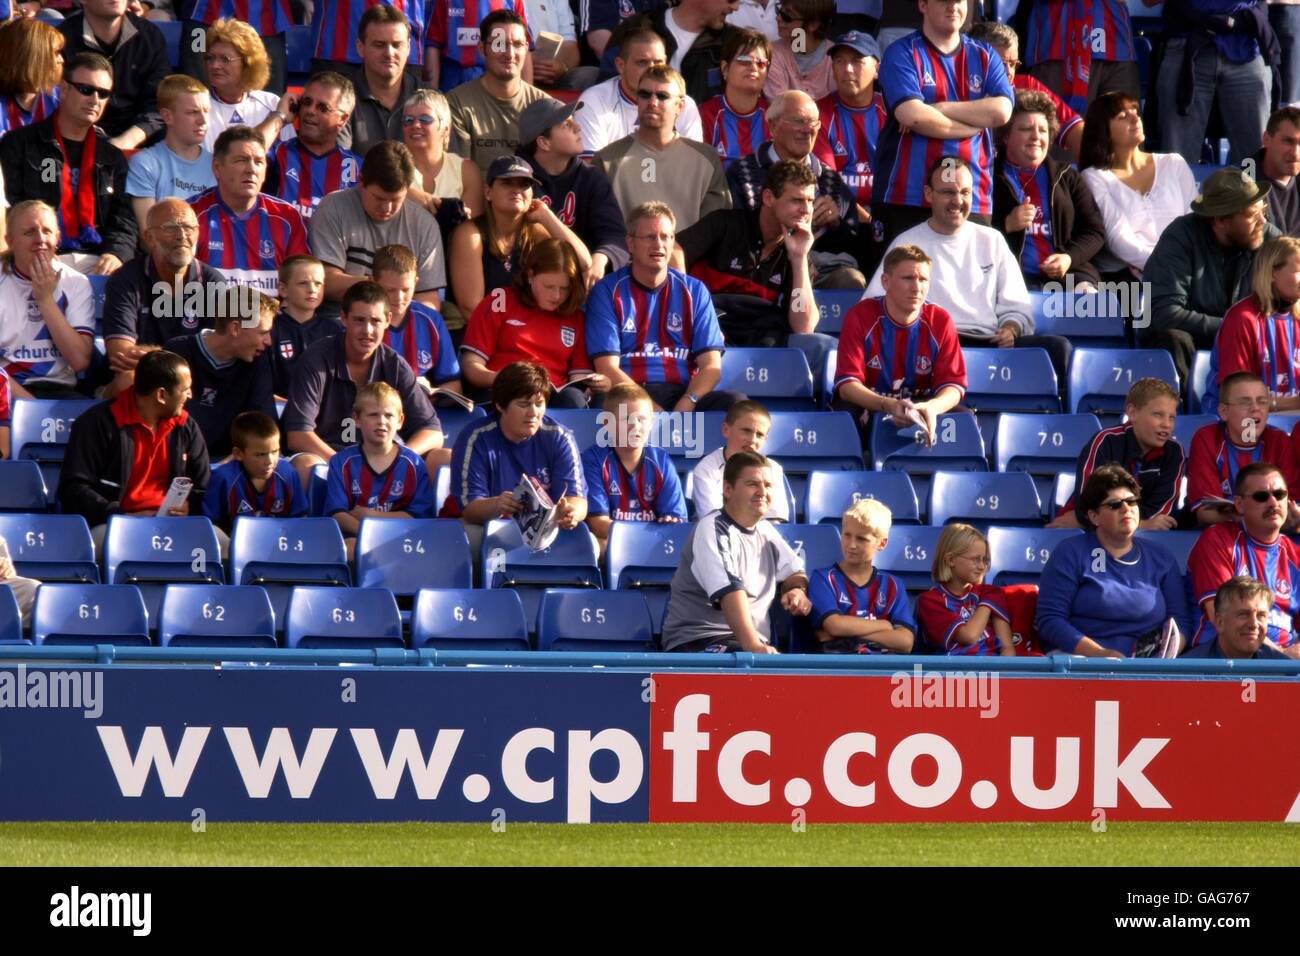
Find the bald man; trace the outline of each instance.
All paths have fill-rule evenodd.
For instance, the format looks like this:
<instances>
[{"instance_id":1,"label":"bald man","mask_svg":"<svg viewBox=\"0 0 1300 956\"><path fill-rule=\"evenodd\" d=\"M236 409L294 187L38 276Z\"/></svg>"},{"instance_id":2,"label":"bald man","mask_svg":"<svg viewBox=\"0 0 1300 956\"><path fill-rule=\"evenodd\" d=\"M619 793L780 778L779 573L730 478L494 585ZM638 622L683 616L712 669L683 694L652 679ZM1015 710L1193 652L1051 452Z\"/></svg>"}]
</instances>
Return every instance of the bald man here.
<instances>
[{"instance_id":1,"label":"bald man","mask_svg":"<svg viewBox=\"0 0 1300 956\"><path fill-rule=\"evenodd\" d=\"M198 229L197 219L189 204L178 198L165 198L149 208L143 237L146 250L109 277L105 294L103 329L109 361L115 376L103 395L109 399L133 383L136 364L146 352L159 348L169 339L211 328L224 299L215 293L227 283L220 272L195 258Z\"/></svg>"}]
</instances>

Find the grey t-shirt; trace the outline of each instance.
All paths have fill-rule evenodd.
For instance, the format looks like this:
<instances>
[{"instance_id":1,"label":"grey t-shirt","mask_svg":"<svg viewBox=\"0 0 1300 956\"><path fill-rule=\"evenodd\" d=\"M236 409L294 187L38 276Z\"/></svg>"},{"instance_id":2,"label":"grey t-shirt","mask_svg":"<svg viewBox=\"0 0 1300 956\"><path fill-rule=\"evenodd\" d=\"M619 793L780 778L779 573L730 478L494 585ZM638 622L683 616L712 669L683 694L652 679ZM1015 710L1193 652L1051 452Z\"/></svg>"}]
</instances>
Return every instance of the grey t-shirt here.
<instances>
[{"instance_id":1,"label":"grey t-shirt","mask_svg":"<svg viewBox=\"0 0 1300 956\"><path fill-rule=\"evenodd\" d=\"M804 572L804 562L765 518L752 529L746 529L736 523L725 511L714 511L700 518L688 538L671 584L671 592L663 629L663 648L667 650L702 639L723 640L735 637L719 605L723 597L734 590L745 590L756 631L770 641L768 613L780 583L793 575Z\"/></svg>"},{"instance_id":2,"label":"grey t-shirt","mask_svg":"<svg viewBox=\"0 0 1300 956\"><path fill-rule=\"evenodd\" d=\"M312 253L327 265L332 265L353 276L371 276L374 250L389 244L401 244L414 253L418 266L416 292L441 291L446 285L445 262L441 236L436 220L425 208L408 199L395 216L385 222L376 222L367 215L361 203L360 186L331 193L322 198L309 224L309 244Z\"/></svg>"}]
</instances>

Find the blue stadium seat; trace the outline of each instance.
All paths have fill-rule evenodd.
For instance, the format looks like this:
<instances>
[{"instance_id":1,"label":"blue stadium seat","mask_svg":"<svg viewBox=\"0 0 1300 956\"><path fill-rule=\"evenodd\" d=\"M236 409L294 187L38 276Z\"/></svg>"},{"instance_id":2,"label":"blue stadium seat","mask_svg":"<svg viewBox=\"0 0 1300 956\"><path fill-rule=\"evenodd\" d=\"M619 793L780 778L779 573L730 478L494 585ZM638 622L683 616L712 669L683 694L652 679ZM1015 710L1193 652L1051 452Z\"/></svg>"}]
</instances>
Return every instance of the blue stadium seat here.
<instances>
[{"instance_id":1,"label":"blue stadium seat","mask_svg":"<svg viewBox=\"0 0 1300 956\"><path fill-rule=\"evenodd\" d=\"M1297 423L1300 423L1300 414L1296 413L1284 414L1269 413L1268 424L1285 432L1289 435L1292 433Z\"/></svg>"},{"instance_id":2,"label":"blue stadium seat","mask_svg":"<svg viewBox=\"0 0 1300 956\"><path fill-rule=\"evenodd\" d=\"M319 464L312 467L308 490L308 514L313 517L332 517L324 515L325 500L328 488L328 464Z\"/></svg>"},{"instance_id":3,"label":"blue stadium seat","mask_svg":"<svg viewBox=\"0 0 1300 956\"><path fill-rule=\"evenodd\" d=\"M62 514L37 515L17 514L0 514L0 535L7 543L18 574L46 582L98 583L100 579L89 528L82 515Z\"/></svg>"},{"instance_id":4,"label":"blue stadium seat","mask_svg":"<svg viewBox=\"0 0 1300 956\"><path fill-rule=\"evenodd\" d=\"M23 629L20 611L12 589L8 587L0 587L0 645L11 644L31 644L23 635Z\"/></svg>"},{"instance_id":5,"label":"blue stadium seat","mask_svg":"<svg viewBox=\"0 0 1300 956\"><path fill-rule=\"evenodd\" d=\"M1002 472L1027 472L1033 476L1040 500L1045 504L1050 503L1054 478L1064 472L1074 473L1079 453L1102 428L1095 414L1047 415L1004 413L999 416L994 444L995 470Z\"/></svg>"},{"instance_id":6,"label":"blue stadium seat","mask_svg":"<svg viewBox=\"0 0 1300 956\"><path fill-rule=\"evenodd\" d=\"M728 348L722 358L722 372L718 388L735 390L763 403L771 411L810 411L816 408L813 387L813 378L805 353L798 348Z\"/></svg>"},{"instance_id":7,"label":"blue stadium seat","mask_svg":"<svg viewBox=\"0 0 1300 956\"><path fill-rule=\"evenodd\" d=\"M380 647L404 647L401 620L393 594L385 588L364 588L300 586L294 588L288 604L285 646L324 649L350 649Z\"/></svg>"},{"instance_id":8,"label":"blue stadium seat","mask_svg":"<svg viewBox=\"0 0 1300 956\"><path fill-rule=\"evenodd\" d=\"M166 21L150 20L151 24L157 27L163 35L168 63L174 70L180 67L180 48L182 23L178 20L170 20Z\"/></svg>"},{"instance_id":9,"label":"blue stadium seat","mask_svg":"<svg viewBox=\"0 0 1300 956\"><path fill-rule=\"evenodd\" d=\"M684 417L665 412L656 413L651 438L651 444L665 449L673 460L675 466L680 470L693 468L698 460L724 444L721 430L726 413L718 411L692 414Z\"/></svg>"},{"instance_id":10,"label":"blue stadium seat","mask_svg":"<svg viewBox=\"0 0 1300 956\"><path fill-rule=\"evenodd\" d=\"M968 388L963 404L974 411L1016 411L1057 413L1061 411L1057 379L1047 351L1037 348L1014 348L1000 349L968 348L963 350L967 372Z\"/></svg>"},{"instance_id":11,"label":"blue stadium seat","mask_svg":"<svg viewBox=\"0 0 1300 956\"><path fill-rule=\"evenodd\" d=\"M524 545L518 528L512 520L494 518L486 527L482 549L483 570L482 581L487 588L512 588L519 592L532 633L536 622L536 611L543 590L548 587L576 587L601 588L602 580L598 564L598 545L585 524L568 531L561 531L551 546L542 551L534 552Z\"/></svg>"},{"instance_id":12,"label":"blue stadium seat","mask_svg":"<svg viewBox=\"0 0 1300 956\"><path fill-rule=\"evenodd\" d=\"M393 592L406 620L417 592L424 588L472 588L472 565L468 541L462 523L456 519L365 518L361 521L356 544L356 582L358 587L384 587Z\"/></svg>"},{"instance_id":13,"label":"blue stadium seat","mask_svg":"<svg viewBox=\"0 0 1300 956\"><path fill-rule=\"evenodd\" d=\"M863 297L863 291L858 289L821 289L815 291L814 296L819 312L819 321L814 331L825 334L838 336L842 329L844 318L847 314Z\"/></svg>"},{"instance_id":14,"label":"blue stadium seat","mask_svg":"<svg viewBox=\"0 0 1300 956\"><path fill-rule=\"evenodd\" d=\"M33 635L35 644L68 645L107 644L134 646L150 646L146 608L136 587L92 584L45 583L37 589L33 613Z\"/></svg>"},{"instance_id":15,"label":"blue stadium seat","mask_svg":"<svg viewBox=\"0 0 1300 956\"><path fill-rule=\"evenodd\" d=\"M1208 424L1213 424L1219 422L1218 415L1194 414L1186 414L1177 416L1174 429L1174 437L1183 448L1185 456L1190 453L1192 439L1196 431Z\"/></svg>"},{"instance_id":16,"label":"blue stadium seat","mask_svg":"<svg viewBox=\"0 0 1300 956\"><path fill-rule=\"evenodd\" d=\"M430 647L447 650L485 650L526 651L530 649L527 625L522 604L517 593L513 591L490 592L467 589L423 589L417 596L411 631L412 648Z\"/></svg>"},{"instance_id":17,"label":"blue stadium seat","mask_svg":"<svg viewBox=\"0 0 1300 956\"><path fill-rule=\"evenodd\" d=\"M1138 71L1141 102L1145 102L1148 88L1150 62L1153 50L1151 40L1145 36L1136 36L1136 23L1134 23L1134 52Z\"/></svg>"},{"instance_id":18,"label":"blue stadium seat","mask_svg":"<svg viewBox=\"0 0 1300 956\"><path fill-rule=\"evenodd\" d=\"M122 584L138 585L152 624L156 626L164 583L175 582L224 584L224 577L216 535L208 518L200 516L170 517L112 515L108 520L104 543L105 582L111 585Z\"/></svg>"},{"instance_id":19,"label":"blue stadium seat","mask_svg":"<svg viewBox=\"0 0 1300 956\"><path fill-rule=\"evenodd\" d=\"M609 588L637 590L643 594L650 612L654 634L660 633L669 593L669 586L693 525L681 523L674 524L616 521L611 526L606 552L606 583Z\"/></svg>"},{"instance_id":20,"label":"blue stadium seat","mask_svg":"<svg viewBox=\"0 0 1300 956\"><path fill-rule=\"evenodd\" d=\"M1135 535L1145 543L1154 544L1163 548L1173 556L1179 568L1186 574L1188 569L1188 557L1200 534L1197 530L1182 530L1160 531L1138 530Z\"/></svg>"},{"instance_id":21,"label":"blue stadium seat","mask_svg":"<svg viewBox=\"0 0 1300 956\"><path fill-rule=\"evenodd\" d=\"M1019 4L1019 0L993 0L991 7L991 11L995 20L1000 23L1011 23Z\"/></svg>"},{"instance_id":22,"label":"blue stadium seat","mask_svg":"<svg viewBox=\"0 0 1300 956\"><path fill-rule=\"evenodd\" d=\"M1203 163L1192 164L1191 170L1198 187L1201 186L1208 177L1222 167L1218 164L1214 163Z\"/></svg>"},{"instance_id":23,"label":"blue stadium seat","mask_svg":"<svg viewBox=\"0 0 1300 956\"><path fill-rule=\"evenodd\" d=\"M108 276L98 275L90 275L86 277L90 283L92 295L97 334L99 333L103 312L106 287Z\"/></svg>"},{"instance_id":24,"label":"blue stadium seat","mask_svg":"<svg viewBox=\"0 0 1300 956\"><path fill-rule=\"evenodd\" d=\"M1068 405L1070 411L1118 415L1123 412L1124 400L1129 388L1142 378L1153 377L1162 379L1178 390L1179 381L1172 357L1168 351L1152 349L1116 350L1110 349L1076 348L1073 353L1068 376Z\"/></svg>"},{"instance_id":25,"label":"blue stadium seat","mask_svg":"<svg viewBox=\"0 0 1300 956\"><path fill-rule=\"evenodd\" d=\"M59 465L63 460L73 421L83 412L99 402L92 399L37 400L20 398L13 401L11 411L11 458L16 459L31 459L39 463L45 482L51 504L57 492Z\"/></svg>"},{"instance_id":26,"label":"blue stadium seat","mask_svg":"<svg viewBox=\"0 0 1300 956\"><path fill-rule=\"evenodd\" d=\"M538 650L543 651L642 652L655 650L650 613L642 594L623 590L547 589L542 596L538 616Z\"/></svg>"},{"instance_id":27,"label":"blue stadium seat","mask_svg":"<svg viewBox=\"0 0 1300 956\"><path fill-rule=\"evenodd\" d=\"M763 450L765 454L779 460L788 477L796 502L805 500L807 475L815 470L859 470L863 468L860 437L853 416L847 412L773 412L770 432Z\"/></svg>"},{"instance_id":28,"label":"blue stadium seat","mask_svg":"<svg viewBox=\"0 0 1300 956\"><path fill-rule=\"evenodd\" d=\"M932 586L931 567L942 528L935 526L899 526L891 529L886 547L877 553L874 566L895 576L909 592L916 592L927 590Z\"/></svg>"},{"instance_id":29,"label":"blue stadium seat","mask_svg":"<svg viewBox=\"0 0 1300 956\"><path fill-rule=\"evenodd\" d=\"M344 587L352 585L342 534L333 518L303 517L282 519L271 517L238 517L234 523L229 556L229 579L231 584L265 586L275 612L278 630L283 630L289 588L297 583Z\"/></svg>"},{"instance_id":30,"label":"blue stadium seat","mask_svg":"<svg viewBox=\"0 0 1300 956\"><path fill-rule=\"evenodd\" d=\"M476 405L470 412L458 407L438 407L436 411L443 431L445 447L452 448L460 432L471 423L487 417L487 411L482 407Z\"/></svg>"},{"instance_id":31,"label":"blue stadium seat","mask_svg":"<svg viewBox=\"0 0 1300 956\"><path fill-rule=\"evenodd\" d=\"M1059 473L1053 483L1052 496L1052 509L1049 515L1054 517L1056 513L1067 504L1073 495L1076 475L1073 471Z\"/></svg>"},{"instance_id":32,"label":"blue stadium seat","mask_svg":"<svg viewBox=\"0 0 1300 956\"><path fill-rule=\"evenodd\" d=\"M596 444L600 429L600 409L595 408L581 409L548 409L546 415L573 432L579 454Z\"/></svg>"},{"instance_id":33,"label":"blue stadium seat","mask_svg":"<svg viewBox=\"0 0 1300 956\"><path fill-rule=\"evenodd\" d=\"M798 556L804 560L806 569L810 576L813 571L836 564L842 557L839 531L833 526L826 524L813 525L780 523L774 526Z\"/></svg>"},{"instance_id":34,"label":"blue stadium seat","mask_svg":"<svg viewBox=\"0 0 1300 956\"><path fill-rule=\"evenodd\" d=\"M877 470L902 470L911 476L919 500L928 500L929 476L938 470L980 472L988 470L984 442L974 416L967 412L945 414L939 418L934 447L928 448L915 440L919 427L913 426L900 430L879 414L873 419L870 458Z\"/></svg>"},{"instance_id":35,"label":"blue stadium seat","mask_svg":"<svg viewBox=\"0 0 1300 956\"><path fill-rule=\"evenodd\" d=\"M158 631L160 645L212 647L264 648L277 646L274 614L265 590L259 587L199 584L173 584L165 588L160 605Z\"/></svg>"},{"instance_id":36,"label":"blue stadium seat","mask_svg":"<svg viewBox=\"0 0 1300 956\"><path fill-rule=\"evenodd\" d=\"M1198 350L1195 354L1191 371L1191 385L1188 391L1186 407L1187 412L1194 414L1217 414L1217 408L1204 409L1203 402L1208 388L1211 358L1211 352L1207 350Z\"/></svg>"},{"instance_id":37,"label":"blue stadium seat","mask_svg":"<svg viewBox=\"0 0 1300 956\"><path fill-rule=\"evenodd\" d=\"M941 525L954 521L963 521L981 528L994 524L1024 526L1041 524L1041 505L1031 477L1022 472L973 474L961 472L937 471L932 476L929 492L928 519L931 525Z\"/></svg>"},{"instance_id":38,"label":"blue stadium seat","mask_svg":"<svg viewBox=\"0 0 1300 956\"><path fill-rule=\"evenodd\" d=\"M806 519L809 524L830 523L838 525L844 510L862 498L877 498L890 509L895 524L919 524L919 509L916 495L910 476L901 471L871 472L815 471L808 476Z\"/></svg>"},{"instance_id":39,"label":"blue stadium seat","mask_svg":"<svg viewBox=\"0 0 1300 956\"><path fill-rule=\"evenodd\" d=\"M1064 292L1049 293L1035 291L1030 293L1035 334L1049 334L1065 336L1075 343L1098 347L1125 348L1127 344L1125 317L1141 313L1141 302L1125 301L1126 293L1108 292L1067 296Z\"/></svg>"},{"instance_id":40,"label":"blue stadium seat","mask_svg":"<svg viewBox=\"0 0 1300 956\"><path fill-rule=\"evenodd\" d=\"M836 369L838 361L838 348L827 350L820 388L822 405L824 409L829 409L834 398L834 385Z\"/></svg>"},{"instance_id":41,"label":"blue stadium seat","mask_svg":"<svg viewBox=\"0 0 1300 956\"><path fill-rule=\"evenodd\" d=\"M1037 582L1047 561L1055 547L1065 538L1084 533L1077 529L1057 529L991 526L988 531L991 566L986 578L989 583L1000 586Z\"/></svg>"},{"instance_id":42,"label":"blue stadium seat","mask_svg":"<svg viewBox=\"0 0 1300 956\"><path fill-rule=\"evenodd\" d=\"M46 511L49 498L40 467L36 462L28 460L0 460L0 512L42 513Z\"/></svg>"}]
</instances>

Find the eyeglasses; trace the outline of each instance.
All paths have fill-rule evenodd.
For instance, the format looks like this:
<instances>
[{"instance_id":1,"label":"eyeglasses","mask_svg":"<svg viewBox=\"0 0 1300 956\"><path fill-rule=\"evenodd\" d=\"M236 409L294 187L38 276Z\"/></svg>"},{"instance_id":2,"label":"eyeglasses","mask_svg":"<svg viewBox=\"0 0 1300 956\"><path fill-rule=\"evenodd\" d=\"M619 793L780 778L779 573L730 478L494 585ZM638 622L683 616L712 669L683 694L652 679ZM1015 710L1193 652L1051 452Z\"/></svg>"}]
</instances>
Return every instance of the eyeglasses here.
<instances>
[{"instance_id":1,"label":"eyeglasses","mask_svg":"<svg viewBox=\"0 0 1300 956\"><path fill-rule=\"evenodd\" d=\"M986 554L982 554L978 556L972 556L962 554L964 555L957 555L963 560L968 561L976 565L983 566L988 566L991 562L989 556Z\"/></svg>"},{"instance_id":2,"label":"eyeglasses","mask_svg":"<svg viewBox=\"0 0 1300 956\"><path fill-rule=\"evenodd\" d=\"M429 126L435 125L436 119L431 115L424 114L416 116L404 116L402 122L404 127L411 127L416 125Z\"/></svg>"},{"instance_id":3,"label":"eyeglasses","mask_svg":"<svg viewBox=\"0 0 1300 956\"><path fill-rule=\"evenodd\" d=\"M640 241L651 241L658 240L662 242L666 245L672 243L675 238L675 234L648 234L650 235L631 236L632 239Z\"/></svg>"},{"instance_id":4,"label":"eyeglasses","mask_svg":"<svg viewBox=\"0 0 1300 956\"><path fill-rule=\"evenodd\" d=\"M327 116L336 112L341 113L343 111L322 101L316 100L307 96L302 96L299 101L300 110L310 109L314 108L322 114Z\"/></svg>"},{"instance_id":5,"label":"eyeglasses","mask_svg":"<svg viewBox=\"0 0 1300 956\"><path fill-rule=\"evenodd\" d=\"M111 90L98 87L91 84L79 83L73 83L68 84L74 89L83 96L88 97L95 96L100 99L107 100L111 97Z\"/></svg>"},{"instance_id":6,"label":"eyeglasses","mask_svg":"<svg viewBox=\"0 0 1300 956\"><path fill-rule=\"evenodd\" d=\"M1284 489L1274 489L1270 491L1257 491L1247 496L1253 501L1259 503L1264 503L1272 499L1278 501L1285 501L1288 497L1288 491Z\"/></svg>"},{"instance_id":7,"label":"eyeglasses","mask_svg":"<svg viewBox=\"0 0 1300 956\"><path fill-rule=\"evenodd\" d=\"M676 97L676 94L664 91L651 91L638 89L637 94L638 101L647 102L653 98L661 102L666 102Z\"/></svg>"},{"instance_id":8,"label":"eyeglasses","mask_svg":"<svg viewBox=\"0 0 1300 956\"><path fill-rule=\"evenodd\" d=\"M819 119L815 119L803 120L791 117L792 118L782 118L781 121L797 130L815 131L819 128L821 124Z\"/></svg>"},{"instance_id":9,"label":"eyeglasses","mask_svg":"<svg viewBox=\"0 0 1300 956\"><path fill-rule=\"evenodd\" d=\"M195 235L198 231L198 224L172 222L153 227L159 232L167 236L188 235Z\"/></svg>"},{"instance_id":10,"label":"eyeglasses","mask_svg":"<svg viewBox=\"0 0 1300 956\"><path fill-rule=\"evenodd\" d=\"M1007 70L1015 70L1023 65L1022 61L1015 59L1008 60L1004 60L1004 65Z\"/></svg>"},{"instance_id":11,"label":"eyeglasses","mask_svg":"<svg viewBox=\"0 0 1300 956\"><path fill-rule=\"evenodd\" d=\"M748 54L742 54L735 57L735 62L744 65L751 65L760 70L767 69L770 65L768 60L756 58Z\"/></svg>"},{"instance_id":12,"label":"eyeglasses","mask_svg":"<svg viewBox=\"0 0 1300 956\"><path fill-rule=\"evenodd\" d=\"M1268 408L1270 404L1270 399L1266 396L1261 398L1255 399L1245 398L1226 403L1230 408Z\"/></svg>"},{"instance_id":13,"label":"eyeglasses","mask_svg":"<svg viewBox=\"0 0 1300 956\"><path fill-rule=\"evenodd\" d=\"M1101 507L1117 512L1123 509L1136 508L1140 505L1140 500L1136 495L1121 499L1115 499L1102 502Z\"/></svg>"},{"instance_id":14,"label":"eyeglasses","mask_svg":"<svg viewBox=\"0 0 1300 956\"><path fill-rule=\"evenodd\" d=\"M209 64L219 64L225 66L238 62L241 58L237 56L233 56L216 54L207 54L204 58L205 62Z\"/></svg>"}]
</instances>

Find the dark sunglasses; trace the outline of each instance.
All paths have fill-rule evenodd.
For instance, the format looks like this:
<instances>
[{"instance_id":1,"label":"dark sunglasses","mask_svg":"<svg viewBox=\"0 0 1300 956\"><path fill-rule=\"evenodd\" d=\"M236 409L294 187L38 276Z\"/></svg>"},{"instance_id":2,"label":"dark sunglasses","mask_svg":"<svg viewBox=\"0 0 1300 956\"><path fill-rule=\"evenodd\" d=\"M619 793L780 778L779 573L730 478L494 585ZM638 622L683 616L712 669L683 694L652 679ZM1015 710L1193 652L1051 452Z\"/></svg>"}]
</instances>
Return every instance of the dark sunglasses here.
<instances>
[{"instance_id":1,"label":"dark sunglasses","mask_svg":"<svg viewBox=\"0 0 1300 956\"><path fill-rule=\"evenodd\" d=\"M1119 511L1126 508L1135 508L1139 506L1140 500L1136 495L1121 499L1109 500L1101 503L1101 507L1114 511Z\"/></svg>"},{"instance_id":2,"label":"dark sunglasses","mask_svg":"<svg viewBox=\"0 0 1300 956\"><path fill-rule=\"evenodd\" d=\"M111 90L100 88L90 84L72 82L68 84L83 96L89 97L93 95L100 99L107 100L111 97Z\"/></svg>"},{"instance_id":3,"label":"dark sunglasses","mask_svg":"<svg viewBox=\"0 0 1300 956\"><path fill-rule=\"evenodd\" d=\"M403 116L403 126L410 127L419 124L425 126L432 126L435 122L435 118L427 114L423 114L416 116Z\"/></svg>"},{"instance_id":4,"label":"dark sunglasses","mask_svg":"<svg viewBox=\"0 0 1300 956\"><path fill-rule=\"evenodd\" d=\"M639 101L648 101L652 98L659 100L661 102L666 102L674 98L675 94L663 91L657 91L637 90L637 97Z\"/></svg>"},{"instance_id":5,"label":"dark sunglasses","mask_svg":"<svg viewBox=\"0 0 1300 956\"><path fill-rule=\"evenodd\" d=\"M1272 499L1278 501L1285 501L1288 497L1288 491L1284 489L1275 489L1271 491L1257 491L1248 496L1252 500L1258 503L1264 503Z\"/></svg>"}]
</instances>

